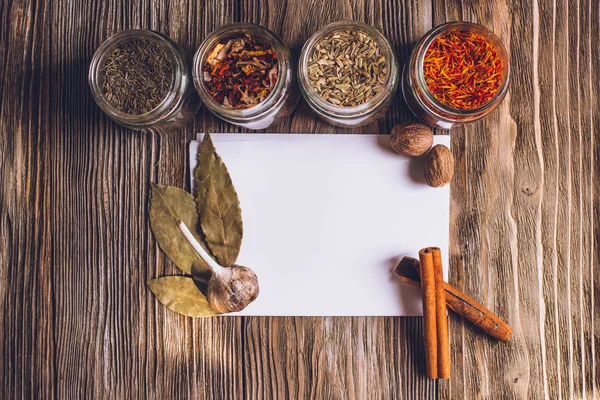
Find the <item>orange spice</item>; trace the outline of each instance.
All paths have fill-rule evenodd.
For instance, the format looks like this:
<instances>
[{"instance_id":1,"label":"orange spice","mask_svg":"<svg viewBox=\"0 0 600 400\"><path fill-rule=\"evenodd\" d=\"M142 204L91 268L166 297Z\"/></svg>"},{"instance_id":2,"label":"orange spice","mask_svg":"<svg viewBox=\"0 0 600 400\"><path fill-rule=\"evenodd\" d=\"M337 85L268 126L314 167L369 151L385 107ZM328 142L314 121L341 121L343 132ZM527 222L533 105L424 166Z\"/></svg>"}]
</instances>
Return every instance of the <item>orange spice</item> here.
<instances>
[{"instance_id":1,"label":"orange spice","mask_svg":"<svg viewBox=\"0 0 600 400\"><path fill-rule=\"evenodd\" d=\"M490 40L480 33L463 30L453 29L439 35L429 46L424 56L423 70L426 83L429 90L434 97L445 105L458 109L473 109L481 107L494 98L500 88L503 77L503 67L500 52Z\"/></svg>"}]
</instances>

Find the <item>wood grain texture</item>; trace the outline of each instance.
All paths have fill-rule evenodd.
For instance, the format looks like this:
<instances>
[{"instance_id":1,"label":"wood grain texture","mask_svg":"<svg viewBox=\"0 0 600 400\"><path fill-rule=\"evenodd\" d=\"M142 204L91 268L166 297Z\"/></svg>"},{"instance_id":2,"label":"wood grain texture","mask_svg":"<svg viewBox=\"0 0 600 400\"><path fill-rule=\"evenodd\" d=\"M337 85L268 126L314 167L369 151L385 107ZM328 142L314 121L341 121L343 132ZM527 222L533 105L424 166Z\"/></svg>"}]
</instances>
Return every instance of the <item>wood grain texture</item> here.
<instances>
[{"instance_id":1,"label":"wood grain texture","mask_svg":"<svg viewBox=\"0 0 600 400\"><path fill-rule=\"evenodd\" d=\"M453 184L450 280L504 318L514 327L515 335L507 346L483 339L460 321L452 325L453 379L442 387L442 398L599 398L597 359L599 325L595 320L598 310L598 245L597 190L598 137L598 6L597 2L565 2L535 1L513 2L494 1L478 4L463 2L435 3L435 24L457 19L479 22L491 28L509 47L513 74L510 93L497 111L484 121L454 131L453 148L460 161L459 173Z\"/></svg>"},{"instance_id":2,"label":"wood grain texture","mask_svg":"<svg viewBox=\"0 0 600 400\"><path fill-rule=\"evenodd\" d=\"M597 170L600 160L600 121L598 115L600 18L598 1L496 0L487 2L386 0L321 1L229 0L84 1L0 0L0 383L4 398L219 398L280 399L547 398L600 398L600 281L599 256L600 186ZM377 27L391 40L402 65L415 42L434 24L460 19L482 23L497 33L510 50L513 76L510 93L496 111L483 121L452 130L452 148L458 163L452 187L450 281L508 321L516 332L508 345L496 342L456 318L451 318L452 380L438 383L424 378L421 318L274 318L228 317L194 320L174 314L157 303L143 283L149 278L179 273L153 241L147 219L149 181L188 188L186 146L198 131L241 132L202 109L191 127L168 134L132 132L113 123L94 104L87 85L87 67L94 51L109 35L126 28L151 28L167 34L192 55L206 33L232 20L259 23L279 34L297 56L304 41L323 24L342 19L360 19ZM290 118L267 129L271 132L360 133L388 132L394 124L412 119L399 92L384 120L359 129L341 130L316 119L303 101Z\"/></svg>"},{"instance_id":3,"label":"wood grain texture","mask_svg":"<svg viewBox=\"0 0 600 400\"><path fill-rule=\"evenodd\" d=\"M422 350L423 342L420 318L348 317L267 317L245 317L245 392L246 398L259 399L395 399L436 398L436 382L425 377L425 362Z\"/></svg>"}]
</instances>

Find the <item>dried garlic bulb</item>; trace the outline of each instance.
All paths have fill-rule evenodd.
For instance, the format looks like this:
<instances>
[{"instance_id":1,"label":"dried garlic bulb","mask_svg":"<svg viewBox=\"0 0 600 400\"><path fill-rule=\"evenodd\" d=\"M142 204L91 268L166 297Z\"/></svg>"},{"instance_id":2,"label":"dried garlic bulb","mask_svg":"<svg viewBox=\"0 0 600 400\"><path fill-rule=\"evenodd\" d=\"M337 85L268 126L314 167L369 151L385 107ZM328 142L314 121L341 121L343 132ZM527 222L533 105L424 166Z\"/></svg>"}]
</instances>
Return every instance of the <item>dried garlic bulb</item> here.
<instances>
[{"instance_id":1,"label":"dried garlic bulb","mask_svg":"<svg viewBox=\"0 0 600 400\"><path fill-rule=\"evenodd\" d=\"M250 303L255 300L259 293L259 287L256 274L249 268L238 265L222 266L215 261L198 242L183 221L179 221L178 224L180 229L190 243L212 271L212 274L208 282L207 297L208 302L212 309L220 313L225 313L241 311Z\"/></svg>"}]
</instances>

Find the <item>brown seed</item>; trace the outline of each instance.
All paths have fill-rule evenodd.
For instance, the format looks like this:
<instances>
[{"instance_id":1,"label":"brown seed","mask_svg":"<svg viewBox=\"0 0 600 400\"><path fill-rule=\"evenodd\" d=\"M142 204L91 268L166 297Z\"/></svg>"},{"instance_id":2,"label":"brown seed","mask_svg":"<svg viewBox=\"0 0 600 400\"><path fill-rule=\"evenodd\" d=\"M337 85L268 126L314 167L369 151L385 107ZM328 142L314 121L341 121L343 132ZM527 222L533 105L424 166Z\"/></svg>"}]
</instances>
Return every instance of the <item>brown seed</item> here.
<instances>
[{"instance_id":1,"label":"brown seed","mask_svg":"<svg viewBox=\"0 0 600 400\"><path fill-rule=\"evenodd\" d=\"M425 161L425 178L428 185L432 187L440 187L448 184L451 182L454 172L454 158L450 149L443 145L438 144L431 149L427 155Z\"/></svg>"},{"instance_id":2,"label":"brown seed","mask_svg":"<svg viewBox=\"0 0 600 400\"><path fill-rule=\"evenodd\" d=\"M391 133L390 140L392 148L398 153L409 156L419 156L427 152L433 144L433 131L427 126L422 124L411 122L407 122L394 126Z\"/></svg>"},{"instance_id":3,"label":"brown seed","mask_svg":"<svg viewBox=\"0 0 600 400\"><path fill-rule=\"evenodd\" d=\"M173 79L173 66L166 51L156 42L144 39L133 39L118 44L107 58L101 70L102 74L102 86L104 94L113 107L124 113L132 115L139 115L147 113L156 108L166 96Z\"/></svg>"},{"instance_id":4,"label":"brown seed","mask_svg":"<svg viewBox=\"0 0 600 400\"><path fill-rule=\"evenodd\" d=\"M384 84L387 77L386 58L381 54L381 50L375 39L359 31L347 30L340 30L329 34L321 39L310 52L308 63L308 75L310 84L325 101L344 107L352 107L366 103L384 90ZM363 95L359 97L358 85L368 86ZM328 95L324 94L326 90L331 91Z\"/></svg>"}]
</instances>

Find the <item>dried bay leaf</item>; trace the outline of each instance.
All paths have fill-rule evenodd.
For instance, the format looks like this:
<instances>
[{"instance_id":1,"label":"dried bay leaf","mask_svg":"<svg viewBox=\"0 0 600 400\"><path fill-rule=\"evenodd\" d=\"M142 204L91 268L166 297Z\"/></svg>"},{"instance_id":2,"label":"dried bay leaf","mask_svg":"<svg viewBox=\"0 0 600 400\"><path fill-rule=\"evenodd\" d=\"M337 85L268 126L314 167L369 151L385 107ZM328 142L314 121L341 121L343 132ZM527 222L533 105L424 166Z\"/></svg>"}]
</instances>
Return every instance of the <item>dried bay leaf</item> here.
<instances>
[{"instance_id":1,"label":"dried bay leaf","mask_svg":"<svg viewBox=\"0 0 600 400\"><path fill-rule=\"evenodd\" d=\"M199 233L199 223L195 200L192 195L179 188L151 183L152 193L149 212L150 226L154 236L160 247L170 260L186 273L192 273L192 265L194 265L194 273L199 274L207 280L210 275L210 269L189 243L180 230L177 223L180 218L192 231L195 237L206 250L207 246Z\"/></svg>"},{"instance_id":2,"label":"dried bay leaf","mask_svg":"<svg viewBox=\"0 0 600 400\"><path fill-rule=\"evenodd\" d=\"M147 285L161 303L171 310L180 314L196 318L201 317L220 315L210 307L206 298L198 288L191 277L180 276L168 276L146 281Z\"/></svg>"},{"instance_id":3,"label":"dried bay leaf","mask_svg":"<svg viewBox=\"0 0 600 400\"><path fill-rule=\"evenodd\" d=\"M241 245L243 233L243 226L239 199L226 166L216 151L208 132L202 142L198 156L198 164L194 172L197 191L196 198L197 207L202 229L207 245L219 263L226 265L233 265L237 259Z\"/></svg>"}]
</instances>

